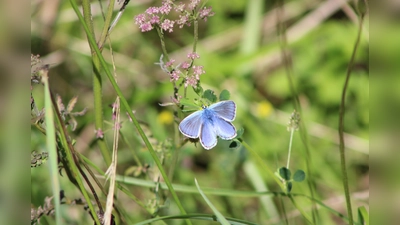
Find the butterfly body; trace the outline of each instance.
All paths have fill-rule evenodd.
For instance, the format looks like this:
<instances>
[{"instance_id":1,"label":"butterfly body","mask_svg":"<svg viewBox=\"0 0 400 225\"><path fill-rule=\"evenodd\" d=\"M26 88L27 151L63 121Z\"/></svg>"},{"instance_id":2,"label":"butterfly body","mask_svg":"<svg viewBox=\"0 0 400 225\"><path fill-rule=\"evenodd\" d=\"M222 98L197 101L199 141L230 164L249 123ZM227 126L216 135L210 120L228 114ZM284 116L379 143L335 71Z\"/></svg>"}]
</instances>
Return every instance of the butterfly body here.
<instances>
[{"instance_id":1,"label":"butterfly body","mask_svg":"<svg viewBox=\"0 0 400 225\"><path fill-rule=\"evenodd\" d=\"M236 104L232 101L222 101L217 103L213 104L208 107L203 107L203 109L195 112L183 119L179 125L180 132L186 136L193 139L199 138L201 144L204 148L208 150L216 146L217 142L217 137L220 137L221 139L228 140L232 139L236 137L236 129L231 122L235 119L236 113Z\"/></svg>"}]
</instances>

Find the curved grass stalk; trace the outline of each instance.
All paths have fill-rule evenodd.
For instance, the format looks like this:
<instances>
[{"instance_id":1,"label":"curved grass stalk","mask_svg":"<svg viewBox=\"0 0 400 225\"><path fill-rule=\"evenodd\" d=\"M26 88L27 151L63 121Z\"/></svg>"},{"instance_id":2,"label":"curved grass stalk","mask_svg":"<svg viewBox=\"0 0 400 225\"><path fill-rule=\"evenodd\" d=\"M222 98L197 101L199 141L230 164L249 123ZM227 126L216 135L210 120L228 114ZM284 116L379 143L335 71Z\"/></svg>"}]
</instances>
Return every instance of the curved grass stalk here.
<instances>
[{"instance_id":1,"label":"curved grass stalk","mask_svg":"<svg viewBox=\"0 0 400 225\"><path fill-rule=\"evenodd\" d=\"M360 19L358 32L356 40L350 61L347 70L346 78L342 92L341 101L339 112L339 126L338 131L340 143L339 146L341 166L341 170L343 178L343 185L347 207L347 211L349 218L349 224L354 224L353 220L353 216L350 195L346 164L345 152L344 133L344 124L345 106L345 102L347 89L353 66L355 60L355 56L359 46L364 16L362 15Z\"/></svg>"},{"instance_id":2,"label":"curved grass stalk","mask_svg":"<svg viewBox=\"0 0 400 225\"><path fill-rule=\"evenodd\" d=\"M189 214L185 215L179 215L165 216L151 219L147 220L137 223L134 224L137 225L144 225L152 223L158 221L169 220L173 220L173 219L177 220L188 219L198 220L209 221L217 221L217 217L215 215L207 214ZM256 225L258 224L254 223L247 221L229 217L225 217L230 224L235 225Z\"/></svg>"}]
</instances>

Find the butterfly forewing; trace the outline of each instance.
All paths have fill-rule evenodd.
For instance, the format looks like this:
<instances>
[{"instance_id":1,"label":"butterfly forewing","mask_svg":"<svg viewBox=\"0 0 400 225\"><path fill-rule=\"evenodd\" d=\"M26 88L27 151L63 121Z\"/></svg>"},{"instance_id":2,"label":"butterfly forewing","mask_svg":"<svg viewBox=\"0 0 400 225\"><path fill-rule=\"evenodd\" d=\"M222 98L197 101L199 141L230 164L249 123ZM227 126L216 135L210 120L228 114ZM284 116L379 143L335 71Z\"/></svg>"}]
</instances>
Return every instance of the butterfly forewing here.
<instances>
[{"instance_id":1,"label":"butterfly forewing","mask_svg":"<svg viewBox=\"0 0 400 225\"><path fill-rule=\"evenodd\" d=\"M203 123L201 127L200 142L203 147L208 150L216 146L217 142L217 137L214 129L212 124L208 121L203 121Z\"/></svg>"},{"instance_id":2,"label":"butterfly forewing","mask_svg":"<svg viewBox=\"0 0 400 225\"><path fill-rule=\"evenodd\" d=\"M179 130L186 136L192 138L198 138L200 134L201 130L201 126L203 122L202 119L202 111L197 111L188 116L184 119L183 119L179 125Z\"/></svg>"},{"instance_id":3,"label":"butterfly forewing","mask_svg":"<svg viewBox=\"0 0 400 225\"><path fill-rule=\"evenodd\" d=\"M209 106L209 109L214 111L216 115L230 122L231 122L235 119L236 113L236 105L233 101L227 100L229 101L222 101Z\"/></svg>"},{"instance_id":4,"label":"butterfly forewing","mask_svg":"<svg viewBox=\"0 0 400 225\"><path fill-rule=\"evenodd\" d=\"M223 119L216 116L214 120L214 122L213 126L216 133L221 139L228 140L235 138L237 134L236 131L236 130L233 124Z\"/></svg>"}]
</instances>

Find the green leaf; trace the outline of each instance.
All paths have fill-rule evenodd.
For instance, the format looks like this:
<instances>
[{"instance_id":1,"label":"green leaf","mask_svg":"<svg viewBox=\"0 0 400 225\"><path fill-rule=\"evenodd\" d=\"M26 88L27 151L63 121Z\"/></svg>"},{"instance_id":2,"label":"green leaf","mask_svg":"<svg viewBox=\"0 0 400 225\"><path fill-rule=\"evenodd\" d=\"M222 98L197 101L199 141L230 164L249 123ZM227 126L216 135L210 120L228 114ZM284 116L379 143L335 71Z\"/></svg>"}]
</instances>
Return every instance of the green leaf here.
<instances>
[{"instance_id":1,"label":"green leaf","mask_svg":"<svg viewBox=\"0 0 400 225\"><path fill-rule=\"evenodd\" d=\"M237 130L237 134L236 139L241 138L244 132L244 128L242 127Z\"/></svg>"},{"instance_id":2,"label":"green leaf","mask_svg":"<svg viewBox=\"0 0 400 225\"><path fill-rule=\"evenodd\" d=\"M288 182L287 181L286 186L287 193L290 193L292 189L292 182Z\"/></svg>"},{"instance_id":3,"label":"green leaf","mask_svg":"<svg viewBox=\"0 0 400 225\"><path fill-rule=\"evenodd\" d=\"M195 183L198 190L208 205L212 210L216 216L218 221L223 225L230 225L230 224L226 219L216 208L210 201L204 193L203 193L198 184L197 179L195 179Z\"/></svg>"},{"instance_id":4,"label":"green leaf","mask_svg":"<svg viewBox=\"0 0 400 225\"><path fill-rule=\"evenodd\" d=\"M367 225L371 224L369 222L369 215L365 207L366 206L362 206L358 208L358 214L359 220L362 225Z\"/></svg>"},{"instance_id":5,"label":"green leaf","mask_svg":"<svg viewBox=\"0 0 400 225\"><path fill-rule=\"evenodd\" d=\"M190 100L186 98L182 98L180 101L180 104L184 106L186 108L182 111L194 111L201 110L201 107L197 105L194 102L193 104L193 100ZM188 108L190 109L187 109Z\"/></svg>"},{"instance_id":6,"label":"green leaf","mask_svg":"<svg viewBox=\"0 0 400 225\"><path fill-rule=\"evenodd\" d=\"M219 96L219 100L222 101L231 99L230 98L230 92L224 89L224 91L223 89Z\"/></svg>"},{"instance_id":7,"label":"green leaf","mask_svg":"<svg viewBox=\"0 0 400 225\"><path fill-rule=\"evenodd\" d=\"M291 176L291 171L285 167L281 167L280 169L279 167L279 174L283 179L287 181L290 180Z\"/></svg>"},{"instance_id":8,"label":"green leaf","mask_svg":"<svg viewBox=\"0 0 400 225\"><path fill-rule=\"evenodd\" d=\"M193 87L194 92L199 96L202 96L203 94L203 89L200 85L200 82L198 82L196 87Z\"/></svg>"},{"instance_id":9,"label":"green leaf","mask_svg":"<svg viewBox=\"0 0 400 225\"><path fill-rule=\"evenodd\" d=\"M207 89L203 94L203 98L204 98L208 100L212 103L215 103L217 99L217 96L213 93L215 92L209 89Z\"/></svg>"},{"instance_id":10,"label":"green leaf","mask_svg":"<svg viewBox=\"0 0 400 225\"><path fill-rule=\"evenodd\" d=\"M294 175L293 178L293 180L297 182L301 182L305 179L306 175L304 171L302 170L297 170Z\"/></svg>"},{"instance_id":11,"label":"green leaf","mask_svg":"<svg viewBox=\"0 0 400 225\"><path fill-rule=\"evenodd\" d=\"M230 143L229 148L233 148L231 149L236 148L239 146L240 146L240 142L239 142L235 140L234 140Z\"/></svg>"},{"instance_id":12,"label":"green leaf","mask_svg":"<svg viewBox=\"0 0 400 225\"><path fill-rule=\"evenodd\" d=\"M54 199L54 204L56 220L56 224L61 223L61 215L60 208L61 210L60 187L60 182L59 177L57 173L58 169L57 149L56 136L56 129L54 124L55 118L53 107L51 97L48 73L48 70L44 71L43 69L42 74L42 81L44 85L45 114L46 134L46 146L49 153L48 155L50 172L50 177Z\"/></svg>"}]
</instances>

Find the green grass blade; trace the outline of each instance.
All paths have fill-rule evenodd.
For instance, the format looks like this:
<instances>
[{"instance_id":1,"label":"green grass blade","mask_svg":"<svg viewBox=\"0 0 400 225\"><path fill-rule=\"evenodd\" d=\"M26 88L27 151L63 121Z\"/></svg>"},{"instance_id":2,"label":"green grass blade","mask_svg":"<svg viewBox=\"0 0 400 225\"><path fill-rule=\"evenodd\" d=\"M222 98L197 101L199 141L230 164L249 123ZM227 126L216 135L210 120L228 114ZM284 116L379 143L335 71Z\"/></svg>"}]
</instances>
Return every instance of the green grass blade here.
<instances>
[{"instance_id":1,"label":"green grass blade","mask_svg":"<svg viewBox=\"0 0 400 225\"><path fill-rule=\"evenodd\" d=\"M54 122L54 117L51 98L49 83L48 76L48 71L43 70L42 81L45 87L44 90L45 113L46 133L46 147L49 154L48 165L49 167L50 177L52 185L55 213L56 220L56 224L62 224L61 220L60 201L60 184L58 176L58 162L56 144L56 134Z\"/></svg>"},{"instance_id":2,"label":"green grass blade","mask_svg":"<svg viewBox=\"0 0 400 225\"><path fill-rule=\"evenodd\" d=\"M240 52L247 54L256 51L259 46L260 41L261 37L261 30L260 28L262 24L262 17L264 1L262 0L253 0L247 2L247 8L245 14L245 21L244 26L243 39L240 48Z\"/></svg>"},{"instance_id":3,"label":"green grass blade","mask_svg":"<svg viewBox=\"0 0 400 225\"><path fill-rule=\"evenodd\" d=\"M188 214L186 215L173 215L160 217L154 218L137 223L134 224L137 225L145 225L150 224L157 221L170 220L174 220L172 219L178 220L187 219L198 220L211 221L215 221L216 219L215 215L203 214ZM227 217L226 218L229 222L232 225L257 225L257 223L255 223L239 219Z\"/></svg>"},{"instance_id":4,"label":"green grass blade","mask_svg":"<svg viewBox=\"0 0 400 225\"><path fill-rule=\"evenodd\" d=\"M198 190L202 196L205 201L215 214L219 222L223 225L230 225L230 224L226 219L217 209L211 202L203 192L200 187L197 181L197 179L195 179L195 183Z\"/></svg>"},{"instance_id":5,"label":"green grass blade","mask_svg":"<svg viewBox=\"0 0 400 225\"><path fill-rule=\"evenodd\" d=\"M363 207L359 207L358 209L359 223L363 225L368 225L370 224L369 219L369 215L365 207L366 206L361 206Z\"/></svg>"}]
</instances>

